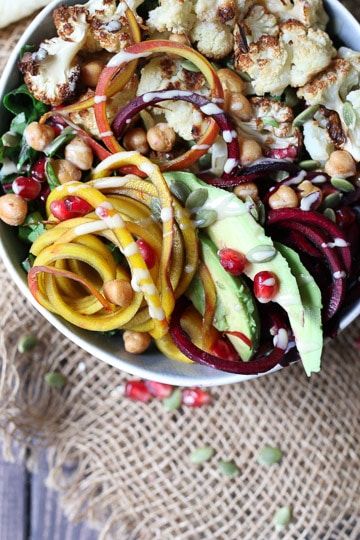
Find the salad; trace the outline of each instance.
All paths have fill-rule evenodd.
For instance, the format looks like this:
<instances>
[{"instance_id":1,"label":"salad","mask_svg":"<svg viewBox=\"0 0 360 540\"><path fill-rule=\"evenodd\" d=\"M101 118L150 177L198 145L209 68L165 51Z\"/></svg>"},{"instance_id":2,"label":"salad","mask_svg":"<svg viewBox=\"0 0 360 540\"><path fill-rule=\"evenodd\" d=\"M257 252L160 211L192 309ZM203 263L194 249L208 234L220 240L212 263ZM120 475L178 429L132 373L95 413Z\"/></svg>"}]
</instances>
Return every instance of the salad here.
<instances>
[{"instance_id":1,"label":"salad","mask_svg":"<svg viewBox=\"0 0 360 540\"><path fill-rule=\"evenodd\" d=\"M196 362L233 374L258 374L289 363L292 351L299 355L307 375L319 371L324 337L336 335L340 308L359 295L359 268L360 53L333 42L326 30L328 19L321 0L285 2L279 0L145 1L90 0L82 4L59 6L53 10L54 36L38 44L27 44L17 63L24 82L5 96L4 104L12 119L0 142L1 220L18 229L19 237L29 249L23 264L30 292L40 305L81 329L123 336L125 351L138 355L153 345L173 361Z\"/></svg>"}]
</instances>

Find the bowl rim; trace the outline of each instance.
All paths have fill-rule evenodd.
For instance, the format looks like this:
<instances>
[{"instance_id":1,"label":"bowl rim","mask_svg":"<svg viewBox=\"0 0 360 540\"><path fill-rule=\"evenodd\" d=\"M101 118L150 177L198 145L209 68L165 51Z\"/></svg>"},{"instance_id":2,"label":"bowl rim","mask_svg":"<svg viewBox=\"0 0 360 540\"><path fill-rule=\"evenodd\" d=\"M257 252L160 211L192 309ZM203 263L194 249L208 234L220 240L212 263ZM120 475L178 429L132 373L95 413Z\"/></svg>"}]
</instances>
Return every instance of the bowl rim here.
<instances>
[{"instance_id":1,"label":"bowl rim","mask_svg":"<svg viewBox=\"0 0 360 540\"><path fill-rule=\"evenodd\" d=\"M6 240L6 235L0 234L0 255L8 272L23 295L42 316L64 336L82 349L96 358L130 375L141 378L153 380L179 386L218 386L243 382L267 375L283 368L279 365L265 373L254 375L241 375L224 372L196 364L188 364L168 359L155 349L153 354L131 355L122 350L120 342L114 338L108 339L95 333L77 328L61 318L49 312L38 304L30 292L27 283L25 273L20 265L16 266L13 261ZM3 109L3 95L16 86L16 82L10 83L11 76L14 71L21 48L26 44L34 42L34 36L38 34L37 42L44 38L44 31L39 30L45 22L50 23L53 9L58 5L65 3L72 5L85 3L85 0L52 0L32 21L23 34L9 57L0 80L0 102ZM357 30L358 38L360 34L360 22L337 0L324 0L324 5L333 18L331 22L339 32L345 24ZM340 321L339 331L343 330L360 315L360 299L351 305L346 307ZM0 224L1 233L10 229L4 224ZM190 366L192 374L188 373Z\"/></svg>"}]
</instances>

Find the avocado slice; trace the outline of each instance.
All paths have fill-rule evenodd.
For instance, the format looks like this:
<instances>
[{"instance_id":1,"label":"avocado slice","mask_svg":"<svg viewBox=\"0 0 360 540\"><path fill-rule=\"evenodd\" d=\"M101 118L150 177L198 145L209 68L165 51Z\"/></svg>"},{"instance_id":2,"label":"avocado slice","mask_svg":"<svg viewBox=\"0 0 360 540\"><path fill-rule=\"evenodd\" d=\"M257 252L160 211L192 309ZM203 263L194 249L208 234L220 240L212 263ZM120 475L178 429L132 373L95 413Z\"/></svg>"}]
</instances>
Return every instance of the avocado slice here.
<instances>
[{"instance_id":1,"label":"avocado slice","mask_svg":"<svg viewBox=\"0 0 360 540\"><path fill-rule=\"evenodd\" d=\"M220 332L235 332L227 335L242 360L246 361L250 359L256 350L259 342L260 324L256 303L248 285L241 277L235 277L228 273L220 263L216 247L212 241L203 234L199 234L201 257L212 277L216 291L216 303L213 324ZM196 274L185 295L190 299L197 310L203 315L205 311L205 296L201 280ZM241 338L242 333L245 339Z\"/></svg>"},{"instance_id":2,"label":"avocado slice","mask_svg":"<svg viewBox=\"0 0 360 540\"><path fill-rule=\"evenodd\" d=\"M194 174L180 171L163 174L169 186L173 181L182 182L191 192L201 188L207 190L207 198L200 208L192 208L192 212L207 210L216 211L217 217L210 225L205 228L206 233L218 249L226 247L240 251L247 256L251 252L259 252L268 247L274 247L272 239L266 235L264 229L253 217L250 212L249 204L240 200L233 193L210 185L197 178ZM304 329L306 317L306 311L296 278L293 274L288 262L279 250L275 250L274 256L265 262L259 262L253 258L251 263L246 266L244 273L252 280L259 271L266 270L273 272L277 275L280 283L279 291L273 300L279 304L288 314L289 321L295 337L295 342L307 375L319 371L322 349L322 340L316 340L316 344L310 346Z\"/></svg>"},{"instance_id":3,"label":"avocado slice","mask_svg":"<svg viewBox=\"0 0 360 540\"><path fill-rule=\"evenodd\" d=\"M307 375L320 371L320 359L318 352L322 347L323 341L322 320L321 316L322 300L321 291L316 282L307 269L302 263L298 254L292 249L276 241L275 246L286 259L297 282L304 308L304 323L302 327L297 329L297 345L300 355L306 353L307 362L303 365ZM307 369L310 364L311 372Z\"/></svg>"}]
</instances>

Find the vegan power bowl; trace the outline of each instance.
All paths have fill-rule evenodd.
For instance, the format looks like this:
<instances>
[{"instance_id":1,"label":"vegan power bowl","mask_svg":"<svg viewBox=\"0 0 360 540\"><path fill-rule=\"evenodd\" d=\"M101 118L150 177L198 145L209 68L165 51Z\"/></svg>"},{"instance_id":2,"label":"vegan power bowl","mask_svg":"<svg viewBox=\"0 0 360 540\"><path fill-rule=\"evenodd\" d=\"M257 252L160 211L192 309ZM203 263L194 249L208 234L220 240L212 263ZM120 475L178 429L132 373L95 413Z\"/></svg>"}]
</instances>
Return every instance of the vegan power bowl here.
<instances>
[{"instance_id":1,"label":"vegan power bowl","mask_svg":"<svg viewBox=\"0 0 360 540\"><path fill-rule=\"evenodd\" d=\"M348 27L359 37L359 25L337 2L276 2L272 1L252 2L124 2L92 0L85 3L53 3L43 11L24 35L2 78L3 111L0 173L3 193L0 202L2 256L22 291L48 320L82 348L127 372L155 380L185 385L238 382L277 369L299 357L307 375L319 371L324 338L333 336L359 313L359 159L360 55L346 39ZM327 12L337 24L334 37Z\"/></svg>"}]
</instances>

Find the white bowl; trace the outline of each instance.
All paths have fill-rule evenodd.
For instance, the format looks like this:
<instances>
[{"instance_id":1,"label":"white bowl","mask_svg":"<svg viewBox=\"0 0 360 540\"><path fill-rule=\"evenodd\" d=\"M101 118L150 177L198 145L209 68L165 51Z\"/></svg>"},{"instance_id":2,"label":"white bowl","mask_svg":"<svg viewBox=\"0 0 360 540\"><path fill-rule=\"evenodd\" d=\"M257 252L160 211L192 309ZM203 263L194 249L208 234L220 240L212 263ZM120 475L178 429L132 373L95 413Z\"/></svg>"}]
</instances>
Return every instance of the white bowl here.
<instances>
[{"instance_id":1,"label":"white bowl","mask_svg":"<svg viewBox=\"0 0 360 540\"><path fill-rule=\"evenodd\" d=\"M248 380L256 376L236 375L219 371L197 364L182 363L170 360L155 350L139 356L126 353L120 339L111 338L75 327L58 317L48 312L36 303L29 291L25 274L20 262L25 258L26 248L17 238L16 230L0 222L0 253L6 267L22 293L45 318L64 335L84 350L105 362L121 370L137 377L164 382L180 386L209 386L229 384ZM64 3L64 0L54 0L34 19L25 32L11 55L0 82L0 102L2 103L4 95L19 84L20 77L16 66L20 50L26 44L37 44L44 39L55 35L51 14L55 7ZM325 4L331 20L331 25L336 35L348 46L356 50L360 42L360 24L337 0L326 0ZM360 313L360 298L343 308L341 314L340 329L346 328ZM1 104L0 115L0 134L8 129L9 116ZM81 3L81 0L68 0L69 5Z\"/></svg>"}]
</instances>

